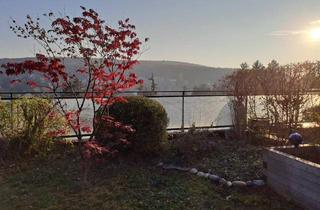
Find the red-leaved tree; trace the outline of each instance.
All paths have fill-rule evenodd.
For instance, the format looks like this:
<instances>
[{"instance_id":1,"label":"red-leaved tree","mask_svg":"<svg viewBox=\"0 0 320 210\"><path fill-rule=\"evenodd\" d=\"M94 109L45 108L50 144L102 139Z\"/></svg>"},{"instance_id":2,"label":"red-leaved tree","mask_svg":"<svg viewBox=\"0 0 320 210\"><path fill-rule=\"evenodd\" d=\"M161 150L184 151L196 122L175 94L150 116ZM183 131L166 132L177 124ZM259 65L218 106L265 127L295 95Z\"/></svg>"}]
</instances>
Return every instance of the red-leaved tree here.
<instances>
[{"instance_id":1,"label":"red-leaved tree","mask_svg":"<svg viewBox=\"0 0 320 210\"><path fill-rule=\"evenodd\" d=\"M118 123L110 123L115 121L112 117L108 116L108 106L120 100L125 100L118 95L121 91L129 89L144 81L137 79L136 75L129 70L138 62L137 58L141 51L142 42L137 36L134 25L130 24L128 19L118 22L118 26L114 28L110 26L102 19L96 11L81 6L82 12L81 16L72 18L68 16L62 17L57 17L52 12L43 15L49 19L51 25L45 27L41 26L39 18L35 19L28 15L26 23L22 26L18 25L15 20L10 28L18 37L34 39L43 49L42 53L36 54L36 58L17 63L9 63L2 65L5 74L9 76L14 77L11 83L19 83L24 82L32 87L39 87L48 90L53 93L55 102L73 130L77 137L79 144L79 149L82 159L87 159L93 156L117 152L109 147L100 145L95 141L94 136L99 129L99 125L98 121L103 120L107 121L112 125L116 124L118 129L123 129L130 133L132 128ZM59 92L66 88L71 91L68 94L74 97L76 104L76 108L72 110L68 107L65 101L59 98L60 94ZM82 116L85 105L89 101L92 105L92 124L90 125L84 122ZM21 81L18 76L24 74L36 74L41 76L45 82L41 82L41 86L36 80ZM82 65L76 69L66 69L64 63L66 59L74 59ZM72 85L72 82L77 77L84 85L84 94L79 94ZM84 142L83 133L90 133L89 140ZM122 137L121 139L115 139L116 143L120 143L128 144ZM98 116L98 111L101 112Z\"/></svg>"}]
</instances>

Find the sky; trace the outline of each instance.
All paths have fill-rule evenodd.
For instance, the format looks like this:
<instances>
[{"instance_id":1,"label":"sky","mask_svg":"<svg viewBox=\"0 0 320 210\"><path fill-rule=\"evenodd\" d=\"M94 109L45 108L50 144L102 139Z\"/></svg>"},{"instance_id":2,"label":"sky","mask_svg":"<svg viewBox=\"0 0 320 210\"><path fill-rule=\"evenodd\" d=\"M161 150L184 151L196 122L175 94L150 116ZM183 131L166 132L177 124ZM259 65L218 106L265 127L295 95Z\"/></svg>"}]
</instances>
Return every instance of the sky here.
<instances>
[{"instance_id":1,"label":"sky","mask_svg":"<svg viewBox=\"0 0 320 210\"><path fill-rule=\"evenodd\" d=\"M314 0L89 0L85 1L75 0L0 0L0 58L32 57L38 46L33 42L18 38L9 30L10 18L14 18L20 23L24 23L27 13L34 17L50 11L59 12L73 16L78 16L81 12L80 5L95 9L111 25L122 19L129 17L132 23L136 25L138 34L143 38L148 36L150 40L144 48L148 49L142 55L140 59L147 60L169 60L186 62L218 67L237 67L244 62L251 64L257 59L266 64L273 59L283 64L308 60L312 61L320 59L320 0Z\"/></svg>"}]
</instances>

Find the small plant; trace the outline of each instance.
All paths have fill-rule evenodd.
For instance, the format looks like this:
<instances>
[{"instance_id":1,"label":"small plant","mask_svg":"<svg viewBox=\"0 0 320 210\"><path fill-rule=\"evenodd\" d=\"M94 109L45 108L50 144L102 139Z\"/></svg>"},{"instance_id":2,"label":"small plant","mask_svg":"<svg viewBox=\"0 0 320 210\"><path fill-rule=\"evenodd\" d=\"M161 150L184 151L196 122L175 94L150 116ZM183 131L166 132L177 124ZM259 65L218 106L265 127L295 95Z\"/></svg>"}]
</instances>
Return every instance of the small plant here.
<instances>
[{"instance_id":1,"label":"small plant","mask_svg":"<svg viewBox=\"0 0 320 210\"><path fill-rule=\"evenodd\" d=\"M212 133L204 131L196 131L192 133L190 132L181 135L171 141L171 148L177 156L177 157L181 157L183 160L187 162L204 156L205 155L214 151L216 147L216 142L213 140L217 138L212 138Z\"/></svg>"},{"instance_id":2,"label":"small plant","mask_svg":"<svg viewBox=\"0 0 320 210\"><path fill-rule=\"evenodd\" d=\"M191 126L192 127L188 129L188 133L190 134L194 134L196 131L196 125L194 121Z\"/></svg>"}]
</instances>

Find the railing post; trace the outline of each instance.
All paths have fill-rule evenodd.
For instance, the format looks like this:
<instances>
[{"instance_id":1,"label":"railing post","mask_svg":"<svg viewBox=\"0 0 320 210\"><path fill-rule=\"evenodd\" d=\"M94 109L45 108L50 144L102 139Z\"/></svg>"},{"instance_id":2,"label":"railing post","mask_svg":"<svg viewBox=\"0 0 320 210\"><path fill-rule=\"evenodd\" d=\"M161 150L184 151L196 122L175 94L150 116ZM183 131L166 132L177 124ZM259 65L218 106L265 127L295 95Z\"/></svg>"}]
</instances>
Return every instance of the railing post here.
<instances>
[{"instance_id":1,"label":"railing post","mask_svg":"<svg viewBox=\"0 0 320 210\"><path fill-rule=\"evenodd\" d=\"M182 115L181 128L181 132L184 132L184 105L185 101L184 103L185 97L185 91L182 91Z\"/></svg>"},{"instance_id":2,"label":"railing post","mask_svg":"<svg viewBox=\"0 0 320 210\"><path fill-rule=\"evenodd\" d=\"M13 93L10 93L10 102L11 100L10 107L10 119L11 123L10 121L11 125L11 129L13 130L13 123L14 125L13 118L14 118L13 113Z\"/></svg>"}]
</instances>

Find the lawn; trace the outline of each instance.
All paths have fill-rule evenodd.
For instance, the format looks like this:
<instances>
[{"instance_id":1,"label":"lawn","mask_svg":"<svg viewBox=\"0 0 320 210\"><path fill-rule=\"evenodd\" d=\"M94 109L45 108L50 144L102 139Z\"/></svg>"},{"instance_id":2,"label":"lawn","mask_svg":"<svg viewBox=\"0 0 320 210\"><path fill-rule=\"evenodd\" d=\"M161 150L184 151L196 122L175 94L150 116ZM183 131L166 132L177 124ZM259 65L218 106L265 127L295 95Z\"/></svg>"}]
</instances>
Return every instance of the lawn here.
<instances>
[{"instance_id":1,"label":"lawn","mask_svg":"<svg viewBox=\"0 0 320 210\"><path fill-rule=\"evenodd\" d=\"M143 160L136 158L119 160L95 167L91 172L89 178L90 182L86 187L81 186L79 160L72 155L68 154L52 157L47 160L29 160L0 168L0 209L8 210L13 209L219 209L300 209L300 208L280 197L267 187L255 188L230 188L212 183L207 179L185 172L165 170L155 165L160 161L173 162L200 169L204 171L209 169L222 177L229 179L241 179L248 180L261 177L261 148L249 145L246 146L236 141L218 141L217 147L208 154L187 161L174 153L170 149L165 151L159 158L147 158Z\"/></svg>"}]
</instances>

